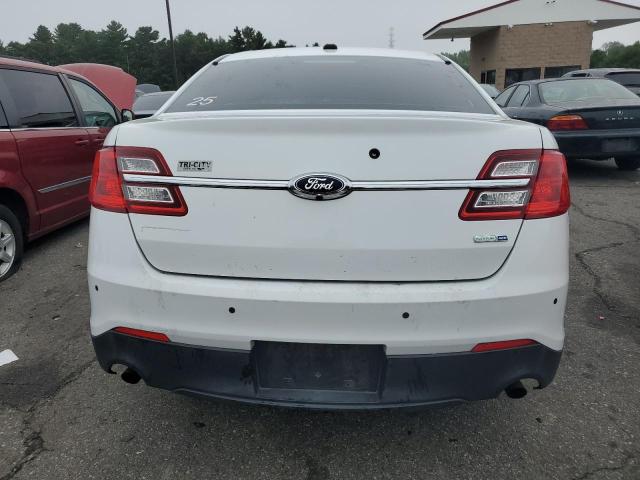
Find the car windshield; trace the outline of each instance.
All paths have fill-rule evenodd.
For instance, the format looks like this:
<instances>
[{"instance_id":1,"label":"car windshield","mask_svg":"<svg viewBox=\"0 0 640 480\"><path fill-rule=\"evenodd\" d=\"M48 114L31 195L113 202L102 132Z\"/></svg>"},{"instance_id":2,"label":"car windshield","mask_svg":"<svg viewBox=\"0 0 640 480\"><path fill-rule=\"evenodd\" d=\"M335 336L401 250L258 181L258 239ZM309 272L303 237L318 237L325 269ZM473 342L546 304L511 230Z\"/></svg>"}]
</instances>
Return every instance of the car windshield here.
<instances>
[{"instance_id":1,"label":"car windshield","mask_svg":"<svg viewBox=\"0 0 640 480\"><path fill-rule=\"evenodd\" d=\"M174 92L172 91L165 92L148 94L143 95L137 98L134 104L133 109L135 111L155 111L159 109L170 97Z\"/></svg>"},{"instance_id":2,"label":"car windshield","mask_svg":"<svg viewBox=\"0 0 640 480\"><path fill-rule=\"evenodd\" d=\"M539 88L540 94L544 102L548 104L578 101L598 100L633 99L637 99L637 96L627 89L616 82L604 79L575 79L540 83Z\"/></svg>"},{"instance_id":3,"label":"car windshield","mask_svg":"<svg viewBox=\"0 0 640 480\"><path fill-rule=\"evenodd\" d=\"M452 65L440 61L368 56L300 56L224 61L205 70L170 104L166 112L179 112L225 110L297 109L363 109L441 111L495 114L495 112L467 78Z\"/></svg>"}]
</instances>

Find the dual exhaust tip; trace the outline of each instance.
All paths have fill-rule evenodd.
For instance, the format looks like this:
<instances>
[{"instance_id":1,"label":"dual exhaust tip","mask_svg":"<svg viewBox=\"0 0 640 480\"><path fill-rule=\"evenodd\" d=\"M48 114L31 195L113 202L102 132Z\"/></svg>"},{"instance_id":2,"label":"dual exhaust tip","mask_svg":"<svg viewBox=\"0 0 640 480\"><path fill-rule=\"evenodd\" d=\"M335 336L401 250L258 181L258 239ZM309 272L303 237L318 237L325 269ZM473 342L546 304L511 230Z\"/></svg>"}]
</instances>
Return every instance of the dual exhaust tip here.
<instances>
[{"instance_id":1,"label":"dual exhaust tip","mask_svg":"<svg viewBox=\"0 0 640 480\"><path fill-rule=\"evenodd\" d=\"M508 397L512 399L519 399L524 398L527 394L527 390L520 380L509 385L505 388L505 392ZM141 379L140 375L134 370L128 367L121 375L122 380L129 384L137 384Z\"/></svg>"}]
</instances>

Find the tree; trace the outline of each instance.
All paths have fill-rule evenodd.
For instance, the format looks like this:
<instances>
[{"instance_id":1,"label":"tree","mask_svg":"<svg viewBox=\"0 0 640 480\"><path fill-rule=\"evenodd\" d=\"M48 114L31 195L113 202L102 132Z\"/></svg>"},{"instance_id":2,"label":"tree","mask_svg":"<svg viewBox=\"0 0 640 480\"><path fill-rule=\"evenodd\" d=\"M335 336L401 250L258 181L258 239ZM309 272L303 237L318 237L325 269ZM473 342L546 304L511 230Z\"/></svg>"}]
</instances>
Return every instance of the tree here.
<instances>
[{"instance_id":1,"label":"tree","mask_svg":"<svg viewBox=\"0 0 640 480\"><path fill-rule=\"evenodd\" d=\"M640 41L626 47L619 42L611 42L604 44L602 48L594 51L591 57L591 68L611 67L628 68L640 68Z\"/></svg>"},{"instance_id":2,"label":"tree","mask_svg":"<svg viewBox=\"0 0 640 480\"><path fill-rule=\"evenodd\" d=\"M96 60L100 63L116 66L129 71L130 63L127 56L126 48L128 37L127 30L119 22L112 20L107 27L99 32L97 38L99 53Z\"/></svg>"},{"instance_id":3,"label":"tree","mask_svg":"<svg viewBox=\"0 0 640 480\"><path fill-rule=\"evenodd\" d=\"M462 50L456 53L441 53L459 65L465 70L469 71L470 61L470 50Z\"/></svg>"},{"instance_id":4,"label":"tree","mask_svg":"<svg viewBox=\"0 0 640 480\"><path fill-rule=\"evenodd\" d=\"M129 68L129 72L138 79L138 83L151 83L154 78L162 67L159 63L159 58L158 49L162 46L159 42L159 32L151 27L147 26L145 27L139 27L135 34L127 40L126 46L126 50L128 54Z\"/></svg>"},{"instance_id":5,"label":"tree","mask_svg":"<svg viewBox=\"0 0 640 480\"><path fill-rule=\"evenodd\" d=\"M59 23L52 33L46 26L40 25L27 43L11 42L5 45L0 41L0 54L31 59L54 65L83 62L108 64L120 67L134 75L140 83L155 83L166 89L173 88L171 45L166 38L160 38L158 31L149 26L140 26L131 37L121 23L113 20L102 31L85 30L77 23ZM196 34L187 30L175 38L179 78L182 82L192 75L205 64L222 55L247 50L289 46L286 41L281 39L274 43L266 38L259 30L246 26L241 29L237 26L229 37L211 37L202 32Z\"/></svg>"},{"instance_id":6,"label":"tree","mask_svg":"<svg viewBox=\"0 0 640 480\"><path fill-rule=\"evenodd\" d=\"M54 37L50 30L45 25L40 25L34 34L30 39L25 49L25 53L27 57L44 62L51 61L54 47Z\"/></svg>"},{"instance_id":7,"label":"tree","mask_svg":"<svg viewBox=\"0 0 640 480\"><path fill-rule=\"evenodd\" d=\"M54 31L54 39L55 39L52 58L50 60L54 64L63 64L76 62L87 61L87 59L81 58L78 51L81 44L83 29L78 23L59 23Z\"/></svg>"}]
</instances>

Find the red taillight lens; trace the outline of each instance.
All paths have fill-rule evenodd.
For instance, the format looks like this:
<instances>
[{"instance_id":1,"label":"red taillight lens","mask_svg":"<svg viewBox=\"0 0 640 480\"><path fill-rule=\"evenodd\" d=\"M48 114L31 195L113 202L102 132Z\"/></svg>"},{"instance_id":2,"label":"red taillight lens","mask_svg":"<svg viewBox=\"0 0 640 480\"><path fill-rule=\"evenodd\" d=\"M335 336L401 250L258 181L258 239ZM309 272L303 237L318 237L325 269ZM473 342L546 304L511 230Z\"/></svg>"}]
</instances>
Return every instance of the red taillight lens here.
<instances>
[{"instance_id":1,"label":"red taillight lens","mask_svg":"<svg viewBox=\"0 0 640 480\"><path fill-rule=\"evenodd\" d=\"M545 150L543 153L538 174L532 189L531 198L526 208L525 219L534 219L545 218L562 215L567 212L570 207L570 191L566 160L563 154L558 151Z\"/></svg>"},{"instance_id":2,"label":"red taillight lens","mask_svg":"<svg viewBox=\"0 0 640 480\"><path fill-rule=\"evenodd\" d=\"M117 327L112 330L120 333L140 338L162 342L169 342L170 340L168 336L163 333L156 332L137 329L126 327Z\"/></svg>"},{"instance_id":3,"label":"red taillight lens","mask_svg":"<svg viewBox=\"0 0 640 480\"><path fill-rule=\"evenodd\" d=\"M579 115L558 115L553 117L547 121L547 129L554 131L584 130L589 128L585 120Z\"/></svg>"},{"instance_id":4,"label":"red taillight lens","mask_svg":"<svg viewBox=\"0 0 640 480\"><path fill-rule=\"evenodd\" d=\"M519 339L517 340L499 341L495 342L481 343L476 345L471 351L477 353L484 352L502 350L508 349L528 346L538 344L534 340L528 339Z\"/></svg>"},{"instance_id":5,"label":"red taillight lens","mask_svg":"<svg viewBox=\"0 0 640 480\"><path fill-rule=\"evenodd\" d=\"M89 193L89 199L92 206L96 208L113 212L126 213L126 205L122 189L121 179L117 169L115 148L105 148L100 150L96 153L93 168L92 178Z\"/></svg>"},{"instance_id":6,"label":"red taillight lens","mask_svg":"<svg viewBox=\"0 0 640 480\"><path fill-rule=\"evenodd\" d=\"M545 150L514 150L496 152L488 160L478 176L478 180L530 179L526 186L504 189L471 189L459 211L459 218L466 221L496 220L546 218L563 214L569 209L569 185L564 156L559 151Z\"/></svg>"},{"instance_id":7,"label":"red taillight lens","mask_svg":"<svg viewBox=\"0 0 640 480\"><path fill-rule=\"evenodd\" d=\"M114 212L174 216L185 216L188 211L186 204L178 186L163 184L159 178L157 183L138 183L126 181L125 175L164 176L172 175L162 155L156 149L137 147L111 147L100 150L96 155L90 193L90 200L93 206L97 208Z\"/></svg>"}]
</instances>

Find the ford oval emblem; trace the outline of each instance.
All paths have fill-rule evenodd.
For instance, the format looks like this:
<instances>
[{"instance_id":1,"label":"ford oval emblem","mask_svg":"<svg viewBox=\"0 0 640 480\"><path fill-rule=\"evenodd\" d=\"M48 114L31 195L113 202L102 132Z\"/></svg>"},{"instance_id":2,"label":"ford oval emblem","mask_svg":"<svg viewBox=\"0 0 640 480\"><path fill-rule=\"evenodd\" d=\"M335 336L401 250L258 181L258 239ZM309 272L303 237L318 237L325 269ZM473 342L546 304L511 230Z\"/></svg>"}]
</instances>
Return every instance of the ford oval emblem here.
<instances>
[{"instance_id":1,"label":"ford oval emblem","mask_svg":"<svg viewBox=\"0 0 640 480\"><path fill-rule=\"evenodd\" d=\"M296 177L289 182L289 190L292 194L301 198L312 200L332 200L343 197L351 193L351 183L347 178L334 174L315 173L311 174L307 174Z\"/></svg>"}]
</instances>

